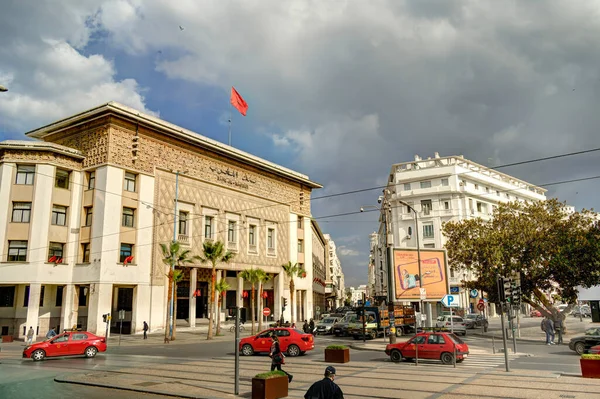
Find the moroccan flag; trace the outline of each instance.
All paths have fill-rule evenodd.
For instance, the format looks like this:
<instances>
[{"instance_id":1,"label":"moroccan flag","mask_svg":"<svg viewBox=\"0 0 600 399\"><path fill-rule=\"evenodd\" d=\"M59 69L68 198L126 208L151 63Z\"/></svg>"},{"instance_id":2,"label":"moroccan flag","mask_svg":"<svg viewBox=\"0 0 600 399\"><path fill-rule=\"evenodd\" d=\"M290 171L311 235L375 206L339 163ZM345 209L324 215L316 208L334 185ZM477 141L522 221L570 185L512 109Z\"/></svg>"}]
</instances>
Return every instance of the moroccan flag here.
<instances>
[{"instance_id":1,"label":"moroccan flag","mask_svg":"<svg viewBox=\"0 0 600 399\"><path fill-rule=\"evenodd\" d=\"M242 115L246 116L247 111L248 109L248 105L246 102L236 90L232 85L231 92L231 100L230 98L231 103Z\"/></svg>"}]
</instances>

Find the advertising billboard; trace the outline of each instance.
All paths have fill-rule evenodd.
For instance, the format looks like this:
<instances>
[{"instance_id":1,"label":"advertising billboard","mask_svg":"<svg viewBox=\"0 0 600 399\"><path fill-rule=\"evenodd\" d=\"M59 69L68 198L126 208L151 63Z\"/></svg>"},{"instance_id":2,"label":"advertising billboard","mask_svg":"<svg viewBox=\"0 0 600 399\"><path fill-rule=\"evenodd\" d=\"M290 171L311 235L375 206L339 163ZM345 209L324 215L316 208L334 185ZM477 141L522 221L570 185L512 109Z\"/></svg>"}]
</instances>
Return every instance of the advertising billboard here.
<instances>
[{"instance_id":1,"label":"advertising billboard","mask_svg":"<svg viewBox=\"0 0 600 399\"><path fill-rule=\"evenodd\" d=\"M422 279L419 278L418 257L418 251L415 249L393 249L394 257L395 299L402 301L414 301L420 299L420 288L426 288L426 300L439 300L448 293L446 254L445 250L425 249L421 249L421 267Z\"/></svg>"}]
</instances>

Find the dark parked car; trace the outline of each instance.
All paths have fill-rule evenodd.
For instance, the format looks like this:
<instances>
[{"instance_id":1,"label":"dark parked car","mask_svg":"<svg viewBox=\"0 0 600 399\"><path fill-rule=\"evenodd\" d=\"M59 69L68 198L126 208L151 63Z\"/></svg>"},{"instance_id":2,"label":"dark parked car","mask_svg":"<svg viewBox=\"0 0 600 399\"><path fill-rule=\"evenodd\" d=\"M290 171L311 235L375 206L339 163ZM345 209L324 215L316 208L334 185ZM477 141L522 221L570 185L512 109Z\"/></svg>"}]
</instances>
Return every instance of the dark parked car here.
<instances>
[{"instance_id":1,"label":"dark parked car","mask_svg":"<svg viewBox=\"0 0 600 399\"><path fill-rule=\"evenodd\" d=\"M467 329L473 329L477 327L481 328L482 327L487 328L489 325L488 321L483 315L479 314L468 314L464 319L465 324Z\"/></svg>"},{"instance_id":2,"label":"dark parked car","mask_svg":"<svg viewBox=\"0 0 600 399\"><path fill-rule=\"evenodd\" d=\"M592 347L600 344L600 327L592 327L594 328L589 328L585 331L585 335L572 338L569 343L569 349L574 350L577 354L581 355L588 349Z\"/></svg>"}]
</instances>

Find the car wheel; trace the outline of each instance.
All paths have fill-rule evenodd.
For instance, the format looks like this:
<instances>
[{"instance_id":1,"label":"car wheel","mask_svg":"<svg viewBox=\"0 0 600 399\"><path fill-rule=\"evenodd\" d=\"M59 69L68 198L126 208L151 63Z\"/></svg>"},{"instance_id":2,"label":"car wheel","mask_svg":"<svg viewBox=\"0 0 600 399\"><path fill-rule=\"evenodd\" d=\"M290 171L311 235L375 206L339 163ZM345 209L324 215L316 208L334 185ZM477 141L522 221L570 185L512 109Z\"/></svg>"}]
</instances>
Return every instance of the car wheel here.
<instances>
[{"instance_id":1,"label":"car wheel","mask_svg":"<svg viewBox=\"0 0 600 399\"><path fill-rule=\"evenodd\" d=\"M299 355L300 354L300 350L298 346L296 345L290 345L287 350L288 355L291 357L295 357Z\"/></svg>"},{"instance_id":2,"label":"car wheel","mask_svg":"<svg viewBox=\"0 0 600 399\"><path fill-rule=\"evenodd\" d=\"M306 354L306 351L301 351L300 354L302 356Z\"/></svg>"},{"instance_id":3,"label":"car wheel","mask_svg":"<svg viewBox=\"0 0 600 399\"><path fill-rule=\"evenodd\" d=\"M253 355L254 351L251 345L249 344L244 344L242 348L242 354L245 356L249 356Z\"/></svg>"},{"instance_id":4,"label":"car wheel","mask_svg":"<svg viewBox=\"0 0 600 399\"><path fill-rule=\"evenodd\" d=\"M86 358L91 358L95 357L98 351L96 347L92 346L88 347L87 347L84 353Z\"/></svg>"},{"instance_id":5,"label":"car wheel","mask_svg":"<svg viewBox=\"0 0 600 399\"><path fill-rule=\"evenodd\" d=\"M401 362L403 357L400 351L398 350L393 350L390 355L390 358L392 362Z\"/></svg>"},{"instance_id":6,"label":"car wheel","mask_svg":"<svg viewBox=\"0 0 600 399\"><path fill-rule=\"evenodd\" d=\"M31 354L31 358L35 361L40 361L44 359L46 355L44 351L40 349L37 350L36 350Z\"/></svg>"},{"instance_id":7,"label":"car wheel","mask_svg":"<svg viewBox=\"0 0 600 399\"><path fill-rule=\"evenodd\" d=\"M585 344L583 342L579 342L575 344L574 348L576 352L578 355L582 355L584 352L585 348Z\"/></svg>"},{"instance_id":8,"label":"car wheel","mask_svg":"<svg viewBox=\"0 0 600 399\"><path fill-rule=\"evenodd\" d=\"M396 337L401 337L403 336L403 332L402 328L397 328L395 333Z\"/></svg>"},{"instance_id":9,"label":"car wheel","mask_svg":"<svg viewBox=\"0 0 600 399\"><path fill-rule=\"evenodd\" d=\"M443 354L442 352L440 359L443 364L452 364L453 362L453 356L451 353L445 352Z\"/></svg>"},{"instance_id":10,"label":"car wheel","mask_svg":"<svg viewBox=\"0 0 600 399\"><path fill-rule=\"evenodd\" d=\"M369 338L371 339L375 339L377 337L377 333L375 331L371 331L369 334Z\"/></svg>"}]
</instances>

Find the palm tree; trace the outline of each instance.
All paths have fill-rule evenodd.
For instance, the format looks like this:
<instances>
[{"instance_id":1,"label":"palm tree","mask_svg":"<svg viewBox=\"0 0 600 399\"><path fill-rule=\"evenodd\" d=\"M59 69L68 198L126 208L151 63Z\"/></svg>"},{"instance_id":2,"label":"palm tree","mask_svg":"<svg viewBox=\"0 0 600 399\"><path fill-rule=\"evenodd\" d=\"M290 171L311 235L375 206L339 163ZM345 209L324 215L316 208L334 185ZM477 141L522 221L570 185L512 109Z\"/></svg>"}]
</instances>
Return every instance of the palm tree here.
<instances>
[{"instance_id":1,"label":"palm tree","mask_svg":"<svg viewBox=\"0 0 600 399\"><path fill-rule=\"evenodd\" d=\"M272 275L265 273L264 274L260 276L259 281L260 285L259 286L259 302L260 304L259 309L265 308L264 307L264 300L263 296L264 288L264 284L272 278ZM259 322L258 331L262 331L263 326L262 325L263 320L263 316L259 314Z\"/></svg>"},{"instance_id":2,"label":"palm tree","mask_svg":"<svg viewBox=\"0 0 600 399\"><path fill-rule=\"evenodd\" d=\"M255 288L256 284L262 280L266 274L263 269L258 268L256 269L253 268L244 270L240 273L240 277L244 280L248 281L251 285L251 308L252 330L252 335L256 334L255 333L255 310L256 312L255 303Z\"/></svg>"},{"instance_id":3,"label":"palm tree","mask_svg":"<svg viewBox=\"0 0 600 399\"><path fill-rule=\"evenodd\" d=\"M220 279L215 286L215 290L218 292L218 296L217 307L219 310L221 309L223 294L225 294L230 287L228 283L227 284L226 279ZM220 311L217 311L216 318L216 336L220 335Z\"/></svg>"},{"instance_id":4,"label":"palm tree","mask_svg":"<svg viewBox=\"0 0 600 399\"><path fill-rule=\"evenodd\" d=\"M306 271L296 263L291 264L293 263L289 260L288 263L282 265L283 269L284 269L285 273L289 279L290 299L291 323L293 324L295 322L294 317L294 291L295 287L294 282L294 277L298 277L302 278L306 277Z\"/></svg>"},{"instance_id":5,"label":"palm tree","mask_svg":"<svg viewBox=\"0 0 600 399\"><path fill-rule=\"evenodd\" d=\"M211 285L210 294L208 299L209 319L209 325L207 337L208 341L213 338L212 330L213 328L213 316L216 311L214 302L216 279L216 267L218 262L223 262L228 263L235 255L231 252L225 250L224 244L220 241L205 241L203 244L203 255L194 257L204 263L212 263Z\"/></svg>"},{"instance_id":6,"label":"palm tree","mask_svg":"<svg viewBox=\"0 0 600 399\"><path fill-rule=\"evenodd\" d=\"M172 297L173 287L176 293L176 284L184 277L180 270L176 270L175 267L177 266L181 267L182 265L192 263L191 250L183 249L178 241L171 241L169 245L162 243L160 245L164 264L169 266L169 271L167 275L169 282L167 308L167 321L166 325L169 326L171 317L170 310L170 302ZM175 335L174 331L175 327L175 320L173 322L173 329L165 328L165 338L171 340L175 339ZM176 298L173 298L173 299L176 304ZM176 317L173 314L173 320Z\"/></svg>"},{"instance_id":7,"label":"palm tree","mask_svg":"<svg viewBox=\"0 0 600 399\"><path fill-rule=\"evenodd\" d=\"M170 340L175 340L176 338L176 321L175 323L177 312L177 302L178 298L177 289L177 283L181 281L183 279L184 275L183 270L179 269L174 269L173 274L172 280L174 285L174 318L173 329L171 335Z\"/></svg>"}]
</instances>

